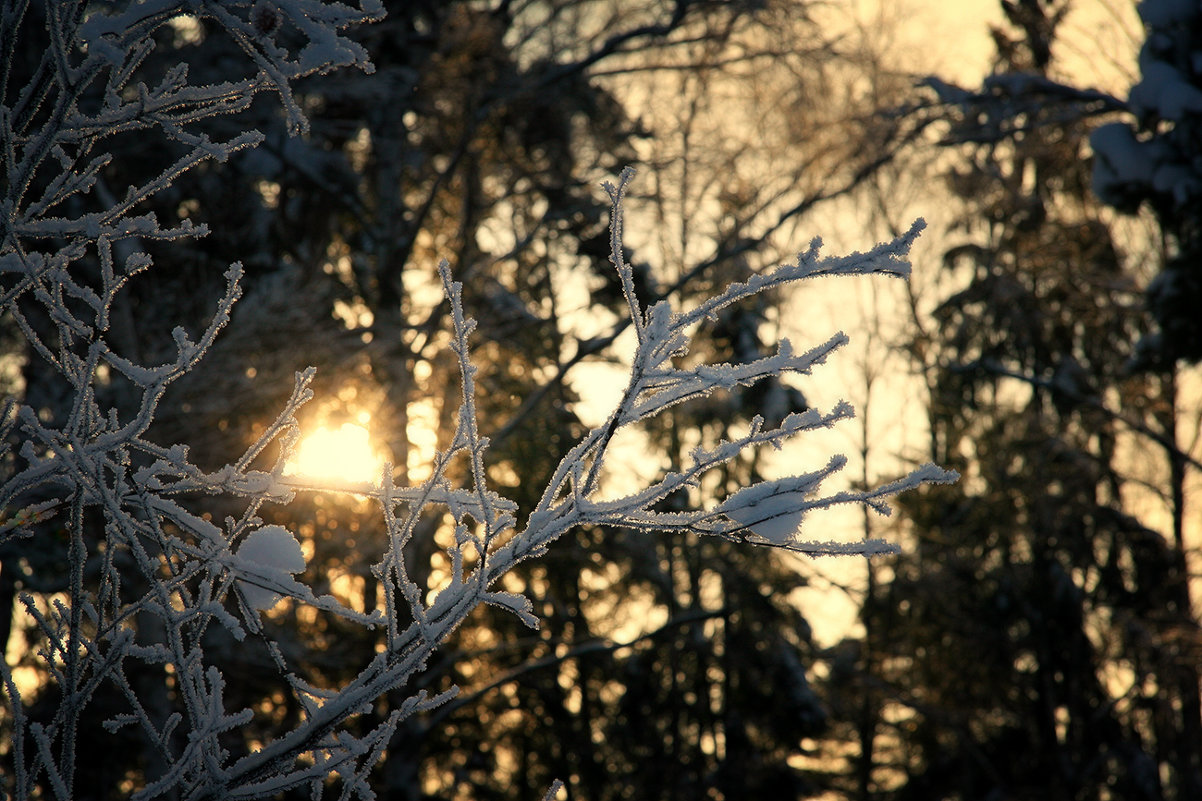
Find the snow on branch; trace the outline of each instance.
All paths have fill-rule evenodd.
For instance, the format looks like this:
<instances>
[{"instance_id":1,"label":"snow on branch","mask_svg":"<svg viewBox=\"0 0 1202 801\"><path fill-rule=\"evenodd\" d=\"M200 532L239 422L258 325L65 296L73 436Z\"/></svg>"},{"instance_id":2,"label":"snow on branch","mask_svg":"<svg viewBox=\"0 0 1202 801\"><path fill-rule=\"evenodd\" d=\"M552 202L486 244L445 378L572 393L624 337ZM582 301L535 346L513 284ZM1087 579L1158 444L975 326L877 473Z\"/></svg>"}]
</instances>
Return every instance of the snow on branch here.
<instances>
[{"instance_id":1,"label":"snow on branch","mask_svg":"<svg viewBox=\"0 0 1202 801\"><path fill-rule=\"evenodd\" d=\"M112 327L114 303L155 264L141 243L202 237L201 225L164 226L138 206L202 163L218 164L263 138L248 130L218 141L196 123L237 114L265 89L279 96L293 132L305 127L290 84L301 76L349 65L371 70L365 51L341 33L348 26L380 17L375 0L355 6L311 0L241 3L143 1L111 4L86 15L76 3L45 3L47 66L54 74L37 89L1 87L5 187L0 206L0 306L67 403L50 411L11 401L0 410L0 546L49 550L63 559L62 591L21 595L27 625L41 639L40 670L58 685L57 706L35 721L9 664L0 666L10 740L0 786L11 799L79 797L75 739L85 715L118 701L104 728L139 732L152 765L133 798L231 799L268 797L304 785L319 797L331 778L343 797L372 798L368 777L400 723L453 697L454 690L430 697L416 680L458 625L483 604L508 611L532 628L540 624L530 600L497 584L520 561L537 556L578 525L609 525L645 532L688 532L811 555L884 553L893 547L880 541L812 542L801 535L806 514L838 504L863 504L885 514L887 497L923 484L954 480L955 475L928 464L894 483L861 490L829 491L824 484L844 466L841 456L806 474L757 483L702 507L674 513L658 511L664 498L697 489L706 475L758 447L775 447L852 417L849 404L789 415L771 427L757 417L745 434L707 448L620 498L600 497L600 480L616 435L673 407L725 389L819 368L848 340L841 332L803 348L781 339L774 352L741 364L676 365L698 331L726 307L813 277L908 273L907 253L923 224L865 253L823 258L817 240L795 261L736 284L689 310L639 303L621 239L630 169L605 188L611 201L611 253L637 339L625 390L606 420L566 451L527 519L518 521L518 505L488 484L489 439L481 433L471 348L475 321L465 314L461 289L446 261L438 268L450 312L450 349L458 363L461 400L447 449L436 455L430 477L415 487L395 487L391 465L372 484L336 485L288 475L284 468L298 437L297 413L312 396L313 369L298 371L290 398L256 442L215 471L194 464L186 443L159 444L148 436L164 391L203 359L241 297L242 266L228 268L224 290L198 336L177 325L157 352L169 354L161 364L118 346ZM262 520L262 508L314 492L368 498L378 509L385 533L370 572L381 588L381 608L361 612L311 590L299 532ZM320 687L301 677L263 618L282 602L379 633L380 647L345 685ZM221 656L208 646L215 632L262 647L298 714L256 749L233 753L227 736L258 714L231 702ZM158 30L183 13L203 17L238 46L250 76L221 83L192 83L186 62L149 81L140 71ZM102 185L109 139L132 130L159 137L176 150L160 174L115 194ZM438 588L411 562L440 525L449 533L450 580ZM141 698L130 672L134 664L172 676L174 697L166 711ZM97 388L101 371L125 383L131 402L118 405ZM27 30L5 5L0 33ZM85 91L98 92L102 102L81 104Z\"/></svg>"}]
</instances>

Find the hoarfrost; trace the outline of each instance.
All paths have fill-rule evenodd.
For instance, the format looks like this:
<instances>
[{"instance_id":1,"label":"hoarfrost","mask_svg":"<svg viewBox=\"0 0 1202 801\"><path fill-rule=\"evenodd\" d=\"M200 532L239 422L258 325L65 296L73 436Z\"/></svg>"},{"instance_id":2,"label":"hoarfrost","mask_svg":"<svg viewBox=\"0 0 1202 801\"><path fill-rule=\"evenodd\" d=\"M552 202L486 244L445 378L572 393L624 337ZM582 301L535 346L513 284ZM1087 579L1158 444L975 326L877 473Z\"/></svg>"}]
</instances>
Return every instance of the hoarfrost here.
<instances>
[{"instance_id":1,"label":"hoarfrost","mask_svg":"<svg viewBox=\"0 0 1202 801\"><path fill-rule=\"evenodd\" d=\"M192 463L186 443L158 444L147 435L168 385L194 369L219 335L241 297L242 267L231 264L223 293L198 336L177 326L158 350L175 356L152 364L106 339L110 311L130 282L156 267L140 240L171 241L202 236L201 226L162 227L154 216L133 211L186 172L258 145L264 137L246 130L220 142L191 128L199 120L235 115L264 90L277 94L294 134L307 125L290 83L303 75L351 65L370 72L367 54L341 30L380 17L378 3L277 2L267 17L263 5L155 1L111 4L83 19L52 2L46 20L58 57L46 60L45 103L63 113L31 116L35 129L14 137L9 107L0 116L8 146L0 262L0 304L71 403L60 419L11 400L0 413L0 454L13 466L0 489L0 543L58 536L41 524L54 514L66 535L66 587L46 612L31 595L22 596L28 627L46 642L41 667L60 686L48 718L35 721L7 662L0 675L8 699L11 742L4 756L3 791L16 800L77 795L76 723L105 692L124 700L103 724L109 732L133 727L152 752L153 764L134 798L252 799L307 785L320 798L330 777L339 777L343 797L371 797L367 778L401 721L446 702L455 690L430 697L417 682L435 652L465 618L484 603L506 610L531 627L539 623L530 599L495 587L522 560L539 556L577 525L614 525L641 532L684 531L808 554L878 554L892 547L879 541L806 542L796 532L806 512L856 502L883 512L889 495L954 475L929 466L886 486L824 494L820 480L842 465L838 457L817 474L760 483L735 493L717 508L659 512L661 500L697 487L704 476L754 448L772 446L851 417L850 405L789 415L774 427L757 418L747 434L703 450L620 498L599 498L600 476L618 431L720 389L817 369L847 341L841 333L801 348L783 340L774 352L744 363L677 367L672 357L687 352L693 333L722 309L759 294L823 276L909 275L908 252L922 225L863 254L822 258L817 240L793 262L733 285L691 310L641 305L623 252L622 220L629 170L610 186L611 255L638 342L623 395L604 422L566 451L524 524L516 519L518 505L491 488L486 468L489 444L478 428L470 319L448 263L438 267L452 322L450 349L459 369L460 403L449 447L437 455L430 477L417 487L394 487L390 468L370 486L312 486L284 471L301 407L312 398L313 369L297 372L291 396L258 439L215 472ZM256 512L266 503L288 504L299 491L366 498L378 509L386 534L371 569L383 606L369 613L350 609L294 579L306 565L297 536L280 525L264 525ZM353 666L358 675L344 686L317 687L301 678L257 614L282 598L380 633L381 650ZM254 718L254 710L229 708L222 655L205 644L217 629L264 644L280 688L305 714L285 720L259 749L233 754L226 735ZM200 16L238 45L256 73L240 83L194 84L181 64L151 88L130 78L162 27L181 12ZM133 131L172 140L184 154L159 175L103 198L105 213L71 216L74 196L97 196L107 137ZM450 583L435 597L406 562L407 543L430 533L418 520L433 511L454 523ZM127 671L136 663L171 672L175 696L151 714L137 697ZM131 405L110 405L95 383L105 364L135 387ZM78 174L62 154L84 141L98 155ZM296 56L274 42L275 28L287 25L305 41ZM104 103L86 110L75 102L87 81L103 89ZM136 642L130 620L163 634L157 642ZM31 307L44 317L53 335L42 335L26 316ZM268 469L252 469L274 443L279 456ZM211 519L218 508L242 510L219 525ZM466 464L462 481L452 482L448 466ZM20 27L5 5L4 31ZM362 720L381 704L388 708L369 724ZM241 597L242 620L229 612Z\"/></svg>"}]
</instances>

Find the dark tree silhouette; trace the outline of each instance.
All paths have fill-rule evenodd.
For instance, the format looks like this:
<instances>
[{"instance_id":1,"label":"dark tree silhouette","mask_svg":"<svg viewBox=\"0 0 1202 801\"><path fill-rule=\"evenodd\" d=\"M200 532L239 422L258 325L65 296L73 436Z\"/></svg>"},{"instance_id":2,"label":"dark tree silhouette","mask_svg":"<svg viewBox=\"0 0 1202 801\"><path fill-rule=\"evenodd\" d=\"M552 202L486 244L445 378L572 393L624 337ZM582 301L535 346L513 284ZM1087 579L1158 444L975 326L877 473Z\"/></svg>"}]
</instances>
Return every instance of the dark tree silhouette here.
<instances>
[{"instance_id":1,"label":"dark tree silhouette","mask_svg":"<svg viewBox=\"0 0 1202 801\"><path fill-rule=\"evenodd\" d=\"M902 799L955 798L1187 799L1202 793L1202 719L1199 707L1199 630L1190 598L1182 525L1184 455L1176 443L1177 389L1174 373L1130 374L1136 343L1146 331L1136 280L1100 203L1091 196L1089 139L1097 112L1118 107L1106 98L1059 89L1049 78L1049 51L1066 5L1059 3L1003 3L1009 25L994 32L999 60L984 92L957 94L946 84L933 83L948 106L945 140L957 154L947 181L965 210L944 260L951 291L939 300L930 324L916 311L911 351L927 382L932 455L962 470L963 482L906 501L915 541L862 613L876 636L874 659L845 691L869 689L883 694L876 776L893 787L873 797ZM1146 480L1165 489L1165 516L1134 512L1135 483ZM1052 102L1037 104L1032 89L1051 91Z\"/></svg>"}]
</instances>

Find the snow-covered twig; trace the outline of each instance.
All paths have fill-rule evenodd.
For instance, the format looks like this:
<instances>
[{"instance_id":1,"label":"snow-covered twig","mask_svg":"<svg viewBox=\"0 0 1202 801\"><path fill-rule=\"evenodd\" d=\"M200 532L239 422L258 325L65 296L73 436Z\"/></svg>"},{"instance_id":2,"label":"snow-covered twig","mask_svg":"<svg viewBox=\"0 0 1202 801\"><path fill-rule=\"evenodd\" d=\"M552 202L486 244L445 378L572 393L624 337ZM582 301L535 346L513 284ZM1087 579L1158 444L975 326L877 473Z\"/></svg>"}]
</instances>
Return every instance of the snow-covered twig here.
<instances>
[{"instance_id":1,"label":"snow-covered twig","mask_svg":"<svg viewBox=\"0 0 1202 801\"><path fill-rule=\"evenodd\" d=\"M283 469L297 438L296 412L312 397L312 369L297 373L291 397L261 436L217 470L200 469L184 443L158 444L148 436L167 387L197 368L241 299L242 266L229 267L223 292L197 338L176 325L157 364L114 344L113 306L154 263L140 244L193 238L207 232L186 222L171 228L134 210L200 164L220 164L263 138L247 130L219 142L196 123L237 114L265 89L278 94L293 132L306 126L290 84L299 77L348 65L371 69L363 50L339 33L345 26L379 17L379 7L301 0L236 4L151 1L114 4L87 14L79 3L49 3L45 9L49 78L34 88L3 88L5 194L0 207L0 306L67 399L60 409L8 403L0 416L0 455L7 471L0 489L0 545L56 549L66 567L55 591L22 593L26 627L41 643L38 669L62 691L56 707L35 721L9 664L0 674L9 707L4 791L14 799L75 796L80 724L107 692L122 706L102 723L109 733L136 731L152 763L133 798L256 799L307 785L318 795L337 776L343 797L371 798L368 776L401 723L454 697L454 689L430 697L416 680L458 625L485 603L505 610L535 629L540 623L530 599L501 588L501 577L581 525L619 526L641 532L684 531L811 555L882 553L892 547L882 542L811 542L799 533L806 513L856 502L885 513L888 495L955 476L928 464L895 483L861 490L827 491L823 483L843 466L838 456L816 472L757 483L682 512L661 512L663 500L698 489L705 476L758 447L775 447L851 417L850 405L789 415L770 427L758 416L745 434L702 450L626 495L602 498L598 490L617 435L675 407L723 390L820 368L847 340L841 333L802 349L783 339L774 351L748 362L678 366L696 335L722 308L819 276L908 275L906 255L921 226L864 254L822 258L817 240L794 262L733 285L689 310L675 310L667 300L643 307L623 253L623 215L632 169L606 188L611 202L611 251L637 341L624 392L603 423L566 451L527 518L519 523L517 503L489 487L488 438L481 433L471 341L474 327L448 263L439 266L462 393L453 435L424 483L395 487L390 466L370 485L316 483ZM382 609L360 611L309 589L304 548L296 531L260 520L261 509L313 492L369 498L378 508L386 534L371 572L382 588ZM345 685L320 687L298 675L262 615L284 600L381 634L380 647ZM214 633L263 643L298 714L255 749L231 754L229 734L256 717L255 710L234 708L221 656L208 646ZM136 79L158 31L182 14L200 15L236 44L254 75L217 84L193 84L183 62L149 85ZM100 190L109 138L134 131L169 141L179 154L160 173L116 196ZM416 541L441 525L451 533L449 583L431 587L413 561ZM129 672L133 666L171 676L171 701L144 699ZM126 383L132 403L111 403L97 387L102 371ZM274 444L280 445L272 467L255 468ZM288 26L294 52L272 37ZM0 31L16 31L21 21L2 17ZM85 90L98 92L98 103L81 103ZM383 698L390 707L365 724Z\"/></svg>"}]
</instances>

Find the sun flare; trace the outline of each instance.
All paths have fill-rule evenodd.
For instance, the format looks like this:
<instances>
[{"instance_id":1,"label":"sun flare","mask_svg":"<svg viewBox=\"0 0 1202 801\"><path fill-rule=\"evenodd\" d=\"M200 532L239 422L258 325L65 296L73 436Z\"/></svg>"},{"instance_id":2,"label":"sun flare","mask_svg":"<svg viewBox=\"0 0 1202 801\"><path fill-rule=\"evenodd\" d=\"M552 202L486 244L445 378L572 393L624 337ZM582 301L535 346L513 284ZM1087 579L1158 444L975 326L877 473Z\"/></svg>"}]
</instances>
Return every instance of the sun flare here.
<instances>
[{"instance_id":1,"label":"sun flare","mask_svg":"<svg viewBox=\"0 0 1202 801\"><path fill-rule=\"evenodd\" d=\"M350 482L377 482L380 478L384 460L372 445L368 429L353 423L344 423L339 427L323 426L304 436L292 456L287 472L310 479Z\"/></svg>"}]
</instances>

